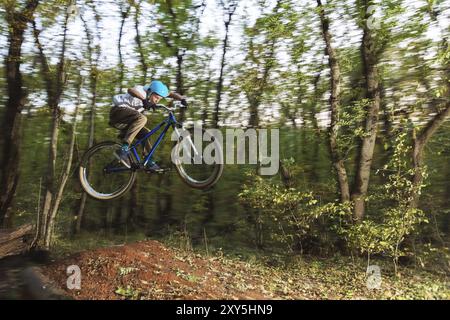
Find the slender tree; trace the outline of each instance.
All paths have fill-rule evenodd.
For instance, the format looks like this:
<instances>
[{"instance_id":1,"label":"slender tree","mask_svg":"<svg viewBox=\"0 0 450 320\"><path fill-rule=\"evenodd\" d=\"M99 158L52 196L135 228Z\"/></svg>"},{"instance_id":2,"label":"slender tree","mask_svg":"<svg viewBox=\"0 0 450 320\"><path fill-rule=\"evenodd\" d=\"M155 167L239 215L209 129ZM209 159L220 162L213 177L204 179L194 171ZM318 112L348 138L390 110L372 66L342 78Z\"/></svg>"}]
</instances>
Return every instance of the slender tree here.
<instances>
[{"instance_id":1,"label":"slender tree","mask_svg":"<svg viewBox=\"0 0 450 320\"><path fill-rule=\"evenodd\" d=\"M238 5L238 1L234 0L227 1L221 0L219 2L221 7L225 14L224 24L225 28L225 36L223 40L222 53L219 78L217 84L216 90L216 94L215 107L213 117L213 126L217 128L219 120L219 109L222 96L224 72L224 68L226 63L225 57L226 57L227 50L229 38L229 27L231 23L232 18L235 12Z\"/></svg>"},{"instance_id":2,"label":"slender tree","mask_svg":"<svg viewBox=\"0 0 450 320\"><path fill-rule=\"evenodd\" d=\"M444 82L442 95L446 98L436 114L432 117L418 133L414 127L413 132L413 153L414 175L412 181L414 189L411 201L411 207L417 208L419 204L420 192L424 178L423 174L424 166L424 151L427 144L435 133L443 124L450 114L450 87L450 42L447 35L443 39L439 51L442 58L442 70ZM437 21L439 14L433 12L429 12L433 20Z\"/></svg>"},{"instance_id":3,"label":"slender tree","mask_svg":"<svg viewBox=\"0 0 450 320\"><path fill-rule=\"evenodd\" d=\"M8 99L6 105L2 129L3 151L2 149L0 176L0 226L11 226L12 222L10 207L15 194L19 179L19 172L18 168L20 157L20 152L21 138L20 134L21 124L21 112L25 103L26 92L23 88L22 75L20 69L22 61L22 46L24 39L24 33L29 22L33 20L34 13L39 3L37 0L28 0L20 11L18 10L16 1L12 1L2 2L2 6L6 13L6 21L8 25L8 53L5 59L5 67Z\"/></svg>"},{"instance_id":4,"label":"slender tree","mask_svg":"<svg viewBox=\"0 0 450 320\"><path fill-rule=\"evenodd\" d=\"M120 2L120 6L121 20L119 35L118 45L119 61L119 92L122 92L123 88L124 75L125 71L125 65L123 61L122 42L124 26L127 18L128 18L131 9L131 5L130 5L127 0L126 2Z\"/></svg>"},{"instance_id":5,"label":"slender tree","mask_svg":"<svg viewBox=\"0 0 450 320\"><path fill-rule=\"evenodd\" d=\"M100 46L94 44L94 36L89 27L85 18L81 16L87 40L87 50L89 66L89 78L91 98L89 116L89 132L87 149L91 148L94 144L95 132L95 122L96 110L97 92L98 74L99 72L98 67L98 63L100 55ZM81 229L87 196L83 191L79 204L77 212L75 228L75 233L79 233ZM95 20L96 30L99 31L99 22L101 18L96 9L94 3L90 2L92 8L95 16Z\"/></svg>"},{"instance_id":6,"label":"slender tree","mask_svg":"<svg viewBox=\"0 0 450 320\"><path fill-rule=\"evenodd\" d=\"M347 173L345 166L344 160L338 147L339 121L341 86L341 73L337 53L332 44L332 36L329 27L330 23L321 0L317 0L318 9L321 23L323 37L326 45L326 55L328 56L330 72L331 93L329 103L331 111L331 121L329 129L329 143L333 164L333 165L337 173L341 199L342 204L343 203L350 200L350 192Z\"/></svg>"},{"instance_id":7,"label":"slender tree","mask_svg":"<svg viewBox=\"0 0 450 320\"><path fill-rule=\"evenodd\" d=\"M73 161L74 149L76 137L77 123L78 110L79 110L81 94L82 79L81 75L78 75L78 79L76 83L76 93L77 101L75 107L74 114L73 112L72 128L69 145L69 149L67 154L67 158L64 162L64 170L62 174L61 180L59 183L58 189L52 208L51 208L48 226L48 231L46 232L45 245L46 247L50 247L55 224L56 218L60 205L62 201L66 185L69 178L72 167Z\"/></svg>"},{"instance_id":8,"label":"slender tree","mask_svg":"<svg viewBox=\"0 0 450 320\"><path fill-rule=\"evenodd\" d=\"M364 17L362 22L363 32L363 36L361 46L362 59L364 67L364 72L366 84L366 97L368 100L367 112L364 127L365 133L362 138L360 151L358 158L355 180L351 196L351 198L354 203L354 218L359 221L362 220L365 212L365 200L367 193L374 151L378 129L378 124L381 99L381 95L378 64L379 60L379 54L377 50L375 31L369 26L368 21L371 15L368 9L372 4L370 0L362 0L361 9L364 13Z\"/></svg>"},{"instance_id":9,"label":"slender tree","mask_svg":"<svg viewBox=\"0 0 450 320\"><path fill-rule=\"evenodd\" d=\"M41 213L42 215L41 226L38 226L38 246L41 239L45 242L43 244L46 248L50 247L48 242L50 230L50 218L55 199L57 186L55 176L59 129L62 113L59 105L67 79L65 73L65 60L67 40L68 21L69 19L68 3L64 6L63 29L63 35L59 60L56 68L52 70L39 37L40 33L36 25L35 21L33 21L33 28L36 46L38 49L38 55L41 65L41 72L45 83L47 95L47 102L50 109L52 117L50 135L49 157L47 164L47 171L44 183L45 190Z\"/></svg>"},{"instance_id":10,"label":"slender tree","mask_svg":"<svg viewBox=\"0 0 450 320\"><path fill-rule=\"evenodd\" d=\"M134 17L134 22L135 30L136 34L135 39L139 56L140 65L142 74L142 84L146 84L148 76L149 69L148 71L149 65L147 61L146 54L144 48L143 41L140 33L139 26L140 24L142 0L133 1L133 7L135 8Z\"/></svg>"}]
</instances>

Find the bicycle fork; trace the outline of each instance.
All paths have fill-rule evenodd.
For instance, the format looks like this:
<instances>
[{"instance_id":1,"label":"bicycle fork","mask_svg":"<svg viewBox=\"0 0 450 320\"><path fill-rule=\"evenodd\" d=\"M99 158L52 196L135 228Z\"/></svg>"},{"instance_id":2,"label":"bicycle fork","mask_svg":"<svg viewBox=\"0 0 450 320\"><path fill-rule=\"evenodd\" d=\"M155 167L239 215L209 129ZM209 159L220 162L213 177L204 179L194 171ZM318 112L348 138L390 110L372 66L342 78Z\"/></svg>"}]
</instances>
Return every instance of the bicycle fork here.
<instances>
[{"instance_id":1,"label":"bicycle fork","mask_svg":"<svg viewBox=\"0 0 450 320\"><path fill-rule=\"evenodd\" d=\"M188 142L186 143L182 143L183 150L190 159L192 158L191 153L191 148L194 152L195 156L197 156L198 158L199 154L200 154L192 140L190 134L185 137L183 137L183 136L178 129L177 126L174 126L174 131L176 132L179 143L183 138ZM183 130L188 132L189 133L190 132L183 127L182 128Z\"/></svg>"}]
</instances>

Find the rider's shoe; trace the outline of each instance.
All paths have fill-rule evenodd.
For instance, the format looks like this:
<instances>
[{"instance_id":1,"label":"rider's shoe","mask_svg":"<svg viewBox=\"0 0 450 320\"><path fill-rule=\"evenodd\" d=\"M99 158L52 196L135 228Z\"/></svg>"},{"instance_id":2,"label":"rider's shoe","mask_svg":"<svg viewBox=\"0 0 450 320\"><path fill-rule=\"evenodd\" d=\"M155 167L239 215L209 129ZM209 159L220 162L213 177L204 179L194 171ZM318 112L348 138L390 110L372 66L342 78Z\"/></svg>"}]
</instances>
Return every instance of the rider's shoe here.
<instances>
[{"instance_id":1,"label":"rider's shoe","mask_svg":"<svg viewBox=\"0 0 450 320\"><path fill-rule=\"evenodd\" d=\"M114 155L125 167L130 168L131 168L129 153L129 147L127 144L123 144L121 148L117 149L114 153Z\"/></svg>"},{"instance_id":2,"label":"rider's shoe","mask_svg":"<svg viewBox=\"0 0 450 320\"><path fill-rule=\"evenodd\" d=\"M160 173L166 171L158 165L158 164L151 159L150 159L145 167L145 169L146 171Z\"/></svg>"}]
</instances>

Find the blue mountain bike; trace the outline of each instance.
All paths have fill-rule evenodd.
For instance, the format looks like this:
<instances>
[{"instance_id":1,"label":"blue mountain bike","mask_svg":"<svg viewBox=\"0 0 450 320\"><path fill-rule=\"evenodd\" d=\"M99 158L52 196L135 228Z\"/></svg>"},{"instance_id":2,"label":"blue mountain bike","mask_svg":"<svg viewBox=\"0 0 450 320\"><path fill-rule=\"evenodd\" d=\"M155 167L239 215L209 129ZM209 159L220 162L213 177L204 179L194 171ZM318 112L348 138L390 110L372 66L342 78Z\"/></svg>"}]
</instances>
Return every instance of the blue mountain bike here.
<instances>
[{"instance_id":1,"label":"blue mountain bike","mask_svg":"<svg viewBox=\"0 0 450 320\"><path fill-rule=\"evenodd\" d=\"M165 110L169 113L165 119L141 139L130 146L130 156L131 168L127 168L114 156L114 152L122 145L114 141L107 141L96 144L84 153L79 168L79 179L84 190L89 196L99 200L109 200L117 198L123 195L133 186L138 172L148 171L145 166L153 156L170 128L174 129L177 139L172 149L171 162L178 174L185 183L191 187L199 189L207 189L216 184L223 172L223 154L220 142L207 130L201 129L202 141L193 141L194 135L199 134L194 132L194 128L188 129L184 128L182 124L177 121L174 114L175 108L183 108L183 105L175 103L172 108L161 105L156 106ZM160 130L163 129L148 153L143 152L139 157L138 146L142 144L142 150L147 139ZM221 159L212 163L204 158L202 154L203 145L207 140L208 148L213 150L214 159ZM157 173L161 174L171 171L170 167Z\"/></svg>"}]
</instances>

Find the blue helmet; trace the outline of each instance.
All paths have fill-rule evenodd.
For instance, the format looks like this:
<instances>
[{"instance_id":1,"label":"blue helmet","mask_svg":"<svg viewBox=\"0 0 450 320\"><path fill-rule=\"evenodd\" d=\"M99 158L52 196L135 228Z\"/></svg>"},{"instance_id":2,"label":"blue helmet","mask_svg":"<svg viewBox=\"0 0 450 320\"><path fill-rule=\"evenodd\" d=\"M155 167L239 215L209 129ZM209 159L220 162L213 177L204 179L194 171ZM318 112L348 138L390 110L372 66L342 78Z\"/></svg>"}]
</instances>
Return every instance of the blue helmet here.
<instances>
[{"instance_id":1,"label":"blue helmet","mask_svg":"<svg viewBox=\"0 0 450 320\"><path fill-rule=\"evenodd\" d=\"M164 98L166 98L169 94L169 90L167 86L163 83L160 81L154 80L148 85L144 86L144 90L146 90L148 94L149 95L153 93L154 93Z\"/></svg>"}]
</instances>

